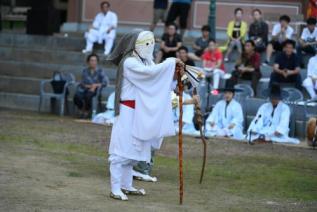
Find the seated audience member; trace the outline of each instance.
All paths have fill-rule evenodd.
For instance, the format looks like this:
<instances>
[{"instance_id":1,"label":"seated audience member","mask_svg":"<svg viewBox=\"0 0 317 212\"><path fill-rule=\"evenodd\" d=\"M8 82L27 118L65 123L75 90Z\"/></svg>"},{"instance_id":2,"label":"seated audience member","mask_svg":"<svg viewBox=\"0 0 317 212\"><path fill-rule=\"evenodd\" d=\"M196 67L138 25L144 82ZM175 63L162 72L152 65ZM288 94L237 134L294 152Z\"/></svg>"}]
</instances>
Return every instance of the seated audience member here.
<instances>
[{"instance_id":1,"label":"seated audience member","mask_svg":"<svg viewBox=\"0 0 317 212\"><path fill-rule=\"evenodd\" d=\"M109 96L107 100L106 109L106 111L98 114L94 117L93 116L92 122L96 124L111 125L114 123L115 118L115 114L114 110L115 106L115 92L112 92Z\"/></svg>"},{"instance_id":2,"label":"seated audience member","mask_svg":"<svg viewBox=\"0 0 317 212\"><path fill-rule=\"evenodd\" d=\"M229 56L233 49L236 47L240 55L242 52L242 46L246 36L247 32L247 23L244 21L242 21L243 14L243 10L241 8L237 8L236 10L235 8L234 15L235 15L234 20L233 20L228 23L227 32L227 36L229 37L228 44L228 48L225 57L224 61L229 61Z\"/></svg>"},{"instance_id":3,"label":"seated audience member","mask_svg":"<svg viewBox=\"0 0 317 212\"><path fill-rule=\"evenodd\" d=\"M289 138L288 134L290 130L289 128L290 118L290 110L289 106L282 101L282 94L280 86L277 84L272 84L270 90L269 99L270 97L270 102L264 104L259 108L257 113L250 125L247 132L247 139L250 141L254 141L263 142L267 141L283 143L289 143L298 144L299 140L293 138Z\"/></svg>"},{"instance_id":4,"label":"seated audience member","mask_svg":"<svg viewBox=\"0 0 317 212\"><path fill-rule=\"evenodd\" d=\"M255 43L251 40L249 40L245 42L244 47L244 51L241 57L237 62L236 66L235 67L235 71L232 72L232 75L231 80L233 80L235 84L238 83L238 79L251 80L251 84L254 92L256 96L258 82L261 77L260 67L261 61L260 55L255 50Z\"/></svg>"},{"instance_id":5,"label":"seated audience member","mask_svg":"<svg viewBox=\"0 0 317 212\"><path fill-rule=\"evenodd\" d=\"M229 137L240 140L244 139L243 130L243 113L241 105L234 98L236 90L232 82L228 80L224 89L220 90L224 92L224 99L217 102L211 113L206 121L206 136L208 137L210 136Z\"/></svg>"},{"instance_id":6,"label":"seated audience member","mask_svg":"<svg viewBox=\"0 0 317 212\"><path fill-rule=\"evenodd\" d=\"M194 95L192 96L186 92L183 92L183 129L183 134L188 135L194 136L198 136L200 132L196 130L193 122L194 114L194 109L195 105L199 105L200 103L200 99L198 95ZM178 90L174 91L176 92L172 91L171 95L173 112L174 116L175 128L177 132L179 129L178 120L179 122L179 98L177 94Z\"/></svg>"},{"instance_id":7,"label":"seated audience member","mask_svg":"<svg viewBox=\"0 0 317 212\"><path fill-rule=\"evenodd\" d=\"M156 63L158 63L163 60L164 60L169 57L176 57L176 53L178 49L182 46L182 40L180 36L180 35L177 34L177 28L175 24L169 24L167 28L167 33L164 33L162 37L162 41L160 45L160 50L157 55L156 59Z\"/></svg>"},{"instance_id":8,"label":"seated audience member","mask_svg":"<svg viewBox=\"0 0 317 212\"><path fill-rule=\"evenodd\" d=\"M84 50L82 50L83 53L87 53L92 52L94 43L97 42L101 45L104 40L105 42L105 47L104 54L107 55L111 52L115 38L116 34L117 22L117 14L112 11L110 11L110 3L106 1L105 1L100 4L101 10L101 12L96 15L92 24L92 28L88 31L90 32L85 33L86 42L86 46Z\"/></svg>"},{"instance_id":9,"label":"seated audience member","mask_svg":"<svg viewBox=\"0 0 317 212\"><path fill-rule=\"evenodd\" d=\"M250 40L254 41L256 49L256 51L257 51L261 52L265 50L268 42L268 34L269 30L268 29L268 25L262 18L262 14L261 10L257 9L255 9L252 11L253 21L250 26L249 29L248 35Z\"/></svg>"},{"instance_id":10,"label":"seated audience member","mask_svg":"<svg viewBox=\"0 0 317 212\"><path fill-rule=\"evenodd\" d=\"M150 26L150 31L154 31L158 22L161 20L163 22L165 22L166 11L168 6L168 0L154 0L153 5L153 18L152 22Z\"/></svg>"},{"instance_id":11,"label":"seated audience member","mask_svg":"<svg viewBox=\"0 0 317 212\"><path fill-rule=\"evenodd\" d=\"M300 69L299 60L297 56L294 52L295 45L295 41L291 40L286 40L283 44L283 51L276 57L273 68L273 72L271 74L270 78L270 82L269 84L270 86L275 83L294 83L296 88L300 90L301 90L301 86L302 82L300 73Z\"/></svg>"},{"instance_id":12,"label":"seated audience member","mask_svg":"<svg viewBox=\"0 0 317 212\"><path fill-rule=\"evenodd\" d=\"M300 61L300 64L303 65L302 62L302 52L304 52L308 54L315 55L317 46L317 34L316 19L314 18L311 18L307 19L307 27L304 28L302 32L301 36L299 40L299 45L297 49L297 53Z\"/></svg>"},{"instance_id":13,"label":"seated audience member","mask_svg":"<svg viewBox=\"0 0 317 212\"><path fill-rule=\"evenodd\" d=\"M279 22L280 23L275 24L272 31L272 39L270 43L268 44L266 52L266 60L264 64L268 65L269 63L273 52L275 51L279 52L283 50L283 42L288 39L291 39L294 32L294 30L289 24L291 20L289 16L285 15L284 15L280 17Z\"/></svg>"},{"instance_id":14,"label":"seated audience member","mask_svg":"<svg viewBox=\"0 0 317 212\"><path fill-rule=\"evenodd\" d=\"M181 59L182 62L187 65L194 66L195 66L195 65L194 61L189 58L188 55L188 48L184 46L181 46L178 50L178 58Z\"/></svg>"},{"instance_id":15,"label":"seated audience member","mask_svg":"<svg viewBox=\"0 0 317 212\"><path fill-rule=\"evenodd\" d=\"M83 70L82 75L82 79L80 84L77 89L76 93L74 97L74 103L76 104L80 111L80 116L83 118L88 118L89 111L91 110L92 103L92 99L96 94L97 90L99 87L103 87L107 85L108 79L104 72L101 68L98 67L98 63L99 59L97 55L95 54L90 54L87 58L87 63L88 67Z\"/></svg>"},{"instance_id":16,"label":"seated audience member","mask_svg":"<svg viewBox=\"0 0 317 212\"><path fill-rule=\"evenodd\" d=\"M221 50L218 48L215 40L211 39L207 48L201 57L203 62L203 67L206 73L207 77L211 77L212 75L213 83L213 89L212 93L213 95L217 95L218 94L218 90L220 78L224 76L225 74L225 70L223 62L223 56Z\"/></svg>"},{"instance_id":17,"label":"seated audience member","mask_svg":"<svg viewBox=\"0 0 317 212\"><path fill-rule=\"evenodd\" d=\"M190 57L195 60L200 60L200 58L204 52L207 47L208 47L209 41L210 27L208 25L204 25L201 29L202 36L196 39L194 44L193 45L194 55L190 54Z\"/></svg>"},{"instance_id":18,"label":"seated audience member","mask_svg":"<svg viewBox=\"0 0 317 212\"><path fill-rule=\"evenodd\" d=\"M315 57L310 58L308 65L307 72L307 78L304 80L303 85L309 94L311 98L316 100L317 98L317 55L313 56Z\"/></svg>"}]
</instances>

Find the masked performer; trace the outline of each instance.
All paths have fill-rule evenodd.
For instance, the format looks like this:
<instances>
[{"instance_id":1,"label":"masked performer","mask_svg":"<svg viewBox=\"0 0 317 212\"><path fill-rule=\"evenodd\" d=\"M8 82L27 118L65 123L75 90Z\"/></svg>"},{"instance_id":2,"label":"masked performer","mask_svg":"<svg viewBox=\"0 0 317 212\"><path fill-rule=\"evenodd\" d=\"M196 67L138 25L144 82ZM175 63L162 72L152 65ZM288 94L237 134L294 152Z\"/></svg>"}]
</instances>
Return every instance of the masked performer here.
<instances>
[{"instance_id":1,"label":"masked performer","mask_svg":"<svg viewBox=\"0 0 317 212\"><path fill-rule=\"evenodd\" d=\"M127 195L145 195L145 190L134 188L132 184L133 180L133 176L132 171L135 164L140 161L150 162L151 158L151 148L159 149L162 143L164 137L175 135L175 131L172 110L172 104L170 96L170 92L173 87L176 73L183 73L183 63L179 60L175 58L169 58L157 65L153 63L154 39L153 33L148 31L136 31L126 34L121 38L113 52L107 59L119 66L116 80L115 103L115 120L113 125L109 150L109 156L111 180L111 191L110 196L115 199L122 200L128 200Z\"/></svg>"}]
</instances>

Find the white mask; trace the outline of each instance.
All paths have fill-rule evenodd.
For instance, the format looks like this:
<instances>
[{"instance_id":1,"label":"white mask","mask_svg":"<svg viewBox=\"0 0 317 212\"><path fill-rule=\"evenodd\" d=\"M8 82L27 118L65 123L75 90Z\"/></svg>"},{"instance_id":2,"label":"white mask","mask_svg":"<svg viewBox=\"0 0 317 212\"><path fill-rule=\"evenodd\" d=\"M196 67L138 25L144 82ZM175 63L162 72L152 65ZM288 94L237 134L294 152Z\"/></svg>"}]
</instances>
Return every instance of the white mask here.
<instances>
[{"instance_id":1,"label":"white mask","mask_svg":"<svg viewBox=\"0 0 317 212\"><path fill-rule=\"evenodd\" d=\"M154 36L152 32L150 31L142 31L138 36L137 41L136 39L135 49L136 53L143 59L146 59L148 62L153 60L154 47L155 43Z\"/></svg>"}]
</instances>

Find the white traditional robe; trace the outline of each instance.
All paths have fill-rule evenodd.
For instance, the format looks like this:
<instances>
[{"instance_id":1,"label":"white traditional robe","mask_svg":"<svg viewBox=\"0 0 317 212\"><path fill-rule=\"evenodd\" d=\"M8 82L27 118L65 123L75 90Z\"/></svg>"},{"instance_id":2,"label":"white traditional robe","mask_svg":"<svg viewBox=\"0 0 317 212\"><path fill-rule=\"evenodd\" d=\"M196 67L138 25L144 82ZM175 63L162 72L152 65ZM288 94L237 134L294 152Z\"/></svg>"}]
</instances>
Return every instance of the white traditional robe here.
<instances>
[{"instance_id":1,"label":"white traditional robe","mask_svg":"<svg viewBox=\"0 0 317 212\"><path fill-rule=\"evenodd\" d=\"M155 65L152 61L152 65L144 65L137 57L130 57L125 60L124 65L124 74L121 95L121 100L135 100L135 109L129 107L122 104L120 106L120 114L116 117L113 125L109 150L110 156L115 155L132 160L150 162L151 156L151 148L159 149L163 140L163 137L175 135L175 132L170 94L172 88L174 72L176 63L174 58L169 58L162 63Z\"/></svg>"},{"instance_id":2,"label":"white traditional robe","mask_svg":"<svg viewBox=\"0 0 317 212\"><path fill-rule=\"evenodd\" d=\"M194 111L194 106L193 104L189 104L187 105L183 105L183 127L182 131L184 135L197 136L201 135L200 134L200 132L196 130L193 123ZM179 116L179 111L178 98L174 92L172 92L171 96L172 100L176 98L177 104L177 106L173 108L173 110L175 126L176 131L178 132L179 128L179 122L178 124ZM183 95L183 102L187 100L188 100L193 98L188 94L184 92Z\"/></svg>"},{"instance_id":3,"label":"white traditional robe","mask_svg":"<svg viewBox=\"0 0 317 212\"><path fill-rule=\"evenodd\" d=\"M109 54L112 48L113 44L116 34L116 30L118 19L116 13L112 12L113 11L108 11L105 16L102 12L97 14L92 24L92 29L90 29L88 33L85 34L86 42L86 51L92 51L93 45L93 43L98 42L100 45L104 40L105 42L105 54ZM115 28L111 30L110 33L107 33L107 30L112 27Z\"/></svg>"},{"instance_id":4,"label":"white traditional robe","mask_svg":"<svg viewBox=\"0 0 317 212\"><path fill-rule=\"evenodd\" d=\"M305 87L311 98L312 99L313 99L317 98L317 80L315 81L313 81L313 77L315 79L317 79L317 55L311 58L310 58L307 69L307 77L303 82L303 86Z\"/></svg>"},{"instance_id":5,"label":"white traditional robe","mask_svg":"<svg viewBox=\"0 0 317 212\"><path fill-rule=\"evenodd\" d=\"M289 143L298 144L300 140L288 137L289 132L290 116L290 111L289 106L284 103L281 100L276 107L273 115L273 107L271 103L266 103L261 106L258 111L255 117L251 123L248 130L247 139L250 139L250 132L252 132L251 141L258 139L261 135L265 135L265 140L270 141L282 143ZM276 131L283 135L278 137L274 135Z\"/></svg>"},{"instance_id":6,"label":"white traditional robe","mask_svg":"<svg viewBox=\"0 0 317 212\"><path fill-rule=\"evenodd\" d=\"M102 113L97 114L93 119L92 122L96 124L103 124L110 125L114 123L115 114L114 109L115 96L115 92L113 92L108 98L107 100L106 111Z\"/></svg>"},{"instance_id":7,"label":"white traditional robe","mask_svg":"<svg viewBox=\"0 0 317 212\"><path fill-rule=\"evenodd\" d=\"M232 99L228 105L227 104L225 100L221 100L218 102L216 104L208 118L206 122L206 136L209 137L217 136L224 137L224 136L231 137L238 140L242 140L245 136L243 134L243 113L241 105L236 100ZM227 128L232 124L236 125L231 129ZM211 123L215 123L216 124L212 127L211 128Z\"/></svg>"}]
</instances>

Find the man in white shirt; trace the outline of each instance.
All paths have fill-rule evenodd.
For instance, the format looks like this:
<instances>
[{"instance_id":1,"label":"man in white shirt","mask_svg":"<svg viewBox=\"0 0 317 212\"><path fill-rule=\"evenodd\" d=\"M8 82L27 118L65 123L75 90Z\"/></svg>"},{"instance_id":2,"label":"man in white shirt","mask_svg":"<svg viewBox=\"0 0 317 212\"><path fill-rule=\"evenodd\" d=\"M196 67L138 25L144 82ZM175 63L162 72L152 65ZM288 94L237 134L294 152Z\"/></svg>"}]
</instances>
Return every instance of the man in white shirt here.
<instances>
[{"instance_id":1,"label":"man in white shirt","mask_svg":"<svg viewBox=\"0 0 317 212\"><path fill-rule=\"evenodd\" d=\"M302 64L302 52L307 53L305 54L315 55L316 51L317 43L317 34L316 19L314 18L311 18L307 19L307 27L304 28L302 32L301 37L299 40L299 45L297 49L297 54L300 60L301 66Z\"/></svg>"},{"instance_id":2,"label":"man in white shirt","mask_svg":"<svg viewBox=\"0 0 317 212\"><path fill-rule=\"evenodd\" d=\"M268 65L270 61L272 54L275 51L282 51L283 47L282 44L285 40L290 39L291 39L294 32L294 30L289 24L291 20L289 16L285 15L282 15L279 20L279 23L275 24L272 30L272 39L270 43L268 44L266 52L266 59L265 64Z\"/></svg>"},{"instance_id":3,"label":"man in white shirt","mask_svg":"<svg viewBox=\"0 0 317 212\"><path fill-rule=\"evenodd\" d=\"M268 141L280 143L284 143L299 144L299 140L294 138L290 138L288 134L290 130L289 128L291 112L289 106L282 101L282 94L280 86L277 84L272 84L269 96L270 102L264 104L259 108L257 113L255 117L251 123L247 132L247 138L249 141L262 143L263 142Z\"/></svg>"},{"instance_id":4,"label":"man in white shirt","mask_svg":"<svg viewBox=\"0 0 317 212\"><path fill-rule=\"evenodd\" d=\"M315 57L310 58L307 69L307 78L303 81L303 85L309 94L312 100L313 99L317 99L317 55L313 56Z\"/></svg>"},{"instance_id":5,"label":"man in white shirt","mask_svg":"<svg viewBox=\"0 0 317 212\"><path fill-rule=\"evenodd\" d=\"M243 112L240 103L235 100L234 97L235 92L240 90L235 89L232 81L228 80L225 88L219 90L224 92L224 99L217 102L211 113L206 121L206 136L209 137L217 136L220 137L230 137L234 139L241 140L245 137L243 134Z\"/></svg>"},{"instance_id":6,"label":"man in white shirt","mask_svg":"<svg viewBox=\"0 0 317 212\"><path fill-rule=\"evenodd\" d=\"M83 53L87 53L92 51L93 49L93 45L96 41L97 42L101 45L104 40L105 42L105 47L104 54L107 55L111 52L115 38L118 19L116 13L110 11L110 3L106 1L103 1L100 5L101 9L101 12L97 14L92 24L92 26L88 33L87 31L85 34L86 41L86 45L85 49L82 50Z\"/></svg>"}]
</instances>

